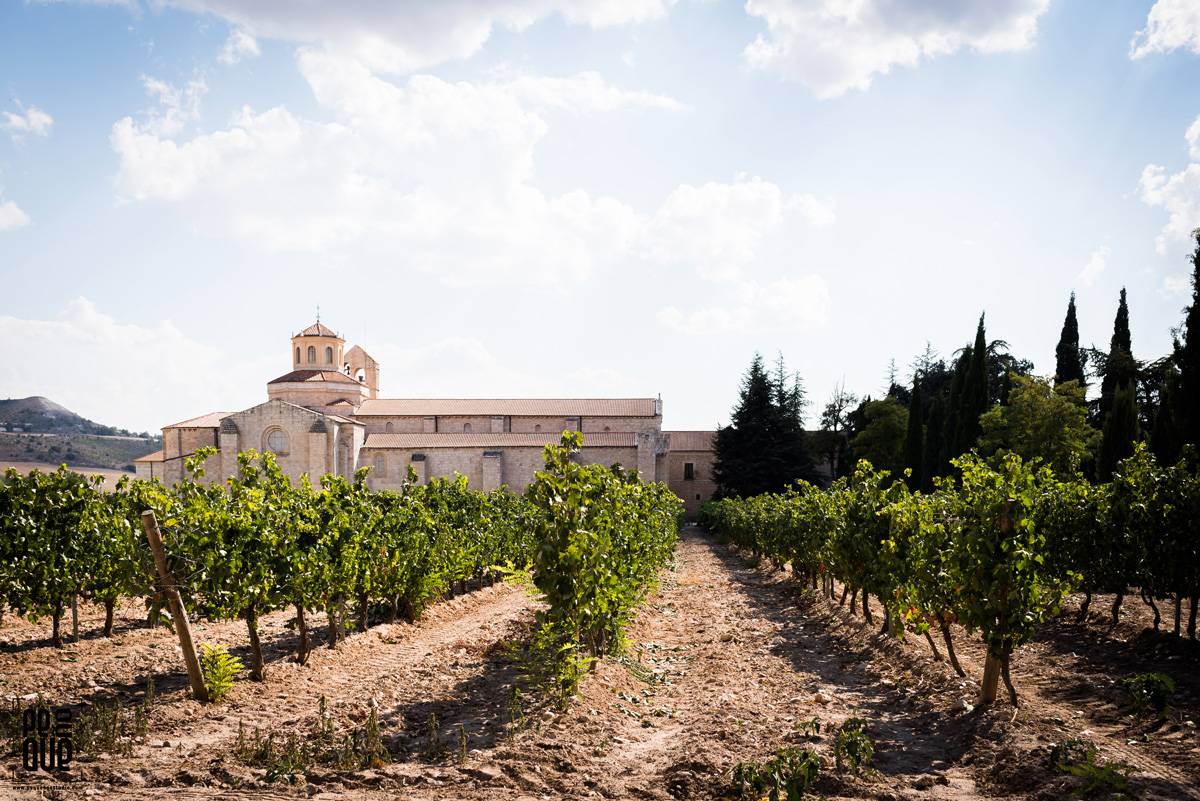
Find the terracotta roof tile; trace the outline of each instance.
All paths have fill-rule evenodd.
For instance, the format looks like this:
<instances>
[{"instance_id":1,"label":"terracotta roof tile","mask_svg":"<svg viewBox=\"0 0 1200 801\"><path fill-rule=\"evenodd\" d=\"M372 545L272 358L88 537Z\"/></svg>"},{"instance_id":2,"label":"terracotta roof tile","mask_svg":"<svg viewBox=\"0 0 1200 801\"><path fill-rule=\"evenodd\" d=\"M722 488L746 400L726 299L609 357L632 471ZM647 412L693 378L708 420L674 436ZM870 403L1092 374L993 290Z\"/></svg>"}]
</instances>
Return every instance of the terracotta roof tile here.
<instances>
[{"instance_id":1,"label":"terracotta roof tile","mask_svg":"<svg viewBox=\"0 0 1200 801\"><path fill-rule=\"evenodd\" d=\"M161 462L165 461L163 449L160 449L152 453L133 459L134 463L143 462Z\"/></svg>"},{"instance_id":2,"label":"terracotta roof tile","mask_svg":"<svg viewBox=\"0 0 1200 801\"><path fill-rule=\"evenodd\" d=\"M663 434L669 437L669 451L712 451L715 431L664 431Z\"/></svg>"},{"instance_id":3,"label":"terracotta roof tile","mask_svg":"<svg viewBox=\"0 0 1200 801\"><path fill-rule=\"evenodd\" d=\"M338 334L323 324L319 321L302 330L297 336L311 336L334 337L340 338Z\"/></svg>"},{"instance_id":4,"label":"terracotta roof tile","mask_svg":"<svg viewBox=\"0 0 1200 801\"><path fill-rule=\"evenodd\" d=\"M546 433L369 433L363 448L424 449L445 448L542 447L547 444L559 442L560 434ZM597 432L583 434L583 447L636 447L636 435L632 433Z\"/></svg>"},{"instance_id":5,"label":"terracotta roof tile","mask_svg":"<svg viewBox=\"0 0 1200 801\"><path fill-rule=\"evenodd\" d=\"M385 415L390 416L522 416L564 417L575 416L648 417L656 415L656 399L650 398L517 399L383 399L365 400L355 416Z\"/></svg>"},{"instance_id":6,"label":"terracotta roof tile","mask_svg":"<svg viewBox=\"0 0 1200 801\"><path fill-rule=\"evenodd\" d=\"M353 378L335 370L303 369L296 370L269 381L268 384L285 383L315 382L322 381L336 383L347 383L361 385L358 381Z\"/></svg>"},{"instance_id":7,"label":"terracotta roof tile","mask_svg":"<svg viewBox=\"0 0 1200 801\"><path fill-rule=\"evenodd\" d=\"M220 424L221 419L231 413L226 412L214 412L177 423L165 426L163 428L217 428Z\"/></svg>"}]
</instances>

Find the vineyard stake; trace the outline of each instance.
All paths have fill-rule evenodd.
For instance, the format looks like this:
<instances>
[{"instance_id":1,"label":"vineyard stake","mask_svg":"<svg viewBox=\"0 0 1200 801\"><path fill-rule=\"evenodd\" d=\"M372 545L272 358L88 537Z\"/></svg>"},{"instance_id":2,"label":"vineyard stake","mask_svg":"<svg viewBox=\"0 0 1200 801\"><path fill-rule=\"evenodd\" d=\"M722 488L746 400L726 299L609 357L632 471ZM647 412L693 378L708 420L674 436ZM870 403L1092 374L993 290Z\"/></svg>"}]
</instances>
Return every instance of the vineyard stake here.
<instances>
[{"instance_id":1,"label":"vineyard stake","mask_svg":"<svg viewBox=\"0 0 1200 801\"><path fill-rule=\"evenodd\" d=\"M202 702L208 702L208 694L204 683L203 676L196 654L189 621L173 577L169 573L164 549L157 521L153 510L145 510L141 516L142 524L153 553L160 583L167 598L174 619L194 698Z\"/></svg>"}]
</instances>

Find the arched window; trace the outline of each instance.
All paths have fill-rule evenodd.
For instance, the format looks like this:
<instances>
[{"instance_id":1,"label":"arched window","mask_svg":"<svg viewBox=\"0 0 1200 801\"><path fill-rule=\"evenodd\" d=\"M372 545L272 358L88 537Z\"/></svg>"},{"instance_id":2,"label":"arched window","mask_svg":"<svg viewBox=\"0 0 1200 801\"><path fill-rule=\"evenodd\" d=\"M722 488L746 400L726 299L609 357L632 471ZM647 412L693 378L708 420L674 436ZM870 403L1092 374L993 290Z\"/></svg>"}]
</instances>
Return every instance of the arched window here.
<instances>
[{"instance_id":1,"label":"arched window","mask_svg":"<svg viewBox=\"0 0 1200 801\"><path fill-rule=\"evenodd\" d=\"M274 429L267 434L266 445L266 449L277 454L286 454L288 451L288 441L287 434L281 429Z\"/></svg>"},{"instance_id":2,"label":"arched window","mask_svg":"<svg viewBox=\"0 0 1200 801\"><path fill-rule=\"evenodd\" d=\"M325 349L325 363L331 365L333 364L333 351L332 347L328 346Z\"/></svg>"},{"instance_id":3,"label":"arched window","mask_svg":"<svg viewBox=\"0 0 1200 801\"><path fill-rule=\"evenodd\" d=\"M307 349L307 359L310 364L316 362L316 350L314 346L309 346Z\"/></svg>"},{"instance_id":4,"label":"arched window","mask_svg":"<svg viewBox=\"0 0 1200 801\"><path fill-rule=\"evenodd\" d=\"M295 359L297 365L301 362L301 351L299 347L296 348Z\"/></svg>"},{"instance_id":5,"label":"arched window","mask_svg":"<svg viewBox=\"0 0 1200 801\"><path fill-rule=\"evenodd\" d=\"M542 430L542 426L539 424L535 424L534 429L534 431L540 433Z\"/></svg>"},{"instance_id":6,"label":"arched window","mask_svg":"<svg viewBox=\"0 0 1200 801\"><path fill-rule=\"evenodd\" d=\"M603 429L605 433L606 432L610 432L611 430L610 426L605 425Z\"/></svg>"},{"instance_id":7,"label":"arched window","mask_svg":"<svg viewBox=\"0 0 1200 801\"><path fill-rule=\"evenodd\" d=\"M393 433L393 423L388 421L385 425L385 433Z\"/></svg>"},{"instance_id":8,"label":"arched window","mask_svg":"<svg viewBox=\"0 0 1200 801\"><path fill-rule=\"evenodd\" d=\"M463 426L463 432L466 433L471 433L472 429L472 427L470 423L465 423Z\"/></svg>"},{"instance_id":9,"label":"arched window","mask_svg":"<svg viewBox=\"0 0 1200 801\"><path fill-rule=\"evenodd\" d=\"M374 465L373 469L374 477L379 479L386 478L386 462L384 454L377 454L374 458Z\"/></svg>"}]
</instances>

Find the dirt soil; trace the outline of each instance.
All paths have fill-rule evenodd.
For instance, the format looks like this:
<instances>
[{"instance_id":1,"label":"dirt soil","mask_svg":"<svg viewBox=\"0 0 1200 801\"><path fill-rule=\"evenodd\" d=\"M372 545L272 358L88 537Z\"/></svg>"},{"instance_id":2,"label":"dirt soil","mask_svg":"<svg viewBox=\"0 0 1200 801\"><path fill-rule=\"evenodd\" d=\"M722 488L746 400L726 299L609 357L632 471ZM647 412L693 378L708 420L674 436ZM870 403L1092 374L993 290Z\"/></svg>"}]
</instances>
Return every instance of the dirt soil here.
<instances>
[{"instance_id":1,"label":"dirt soil","mask_svg":"<svg viewBox=\"0 0 1200 801\"><path fill-rule=\"evenodd\" d=\"M1109 596L1095 599L1089 621L1074 623L1078 600L1013 658L1013 675L1023 705L973 708L984 656L970 636L956 630L956 643L967 680L932 658L924 638L910 636L902 642L879 635L875 626L792 582L785 572L752 563L694 529L682 536L676 560L631 627L625 658L603 660L563 710L526 698L514 709L512 687L519 674L509 645L526 637L538 602L523 588L498 584L438 603L416 624L377 625L332 649L318 647L304 667L288 659L296 638L283 611L261 621L269 662L266 682L239 681L224 704L204 706L189 700L174 637L167 629L149 630L138 608L123 609L114 639L98 637L99 613L85 609L82 641L57 652L45 641L48 626L5 617L0 632L0 695L20 699L39 692L55 704L81 704L114 697L135 705L152 677L157 688L147 736L129 755L83 754L66 774L24 773L11 759L0 776L0 799L53 798L700 799L723 797L738 762L767 759L785 745L812 748L824 761L816 793L828 799L1067 799L1081 781L1049 769L1049 749L1066 738L1080 735L1095 743L1102 758L1132 767L1131 789L1142 799L1200 799L1200 743L1194 726L1200 709L1200 646L1150 628L1150 612L1138 599L1127 599L1120 624L1108 625ZM327 698L331 717L361 724L373 704L392 760L372 768L347 772L320 767L285 784L237 758L235 743L256 727L280 737L315 726L320 698ZM1152 670L1168 672L1179 682L1173 712L1165 722L1132 716L1116 681L1124 676ZM841 776L834 768L835 729L850 716L864 719L876 750L872 772ZM198 641L244 644L243 624L197 624Z\"/></svg>"}]
</instances>

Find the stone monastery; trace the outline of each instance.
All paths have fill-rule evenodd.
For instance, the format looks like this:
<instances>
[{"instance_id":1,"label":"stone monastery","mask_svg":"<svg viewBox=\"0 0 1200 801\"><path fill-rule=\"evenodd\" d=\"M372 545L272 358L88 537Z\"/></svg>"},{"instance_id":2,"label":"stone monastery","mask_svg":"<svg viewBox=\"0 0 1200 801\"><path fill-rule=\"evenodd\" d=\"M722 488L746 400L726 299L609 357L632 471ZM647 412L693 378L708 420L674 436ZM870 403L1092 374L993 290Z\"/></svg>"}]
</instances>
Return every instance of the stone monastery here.
<instances>
[{"instance_id":1,"label":"stone monastery","mask_svg":"<svg viewBox=\"0 0 1200 801\"><path fill-rule=\"evenodd\" d=\"M421 483L435 476L465 475L473 488L488 490L505 485L517 493L524 490L542 464L542 447L559 439L564 429L583 433L582 463L618 464L639 472L644 480L665 481L685 502L690 517L712 494L712 431L662 431L662 399L650 398L503 399L380 399L380 364L358 345L344 351L345 339L319 321L291 337L291 370L267 383L267 402L236 412L215 412L163 427L163 449L135 461L138 476L173 483L183 478L184 460L203 446L215 446L218 452L204 465L207 480L223 480L236 474L238 451L271 451L294 481L307 472L314 480L327 473L350 476L360 467L369 466L368 483L374 489L400 489L411 465Z\"/></svg>"}]
</instances>

